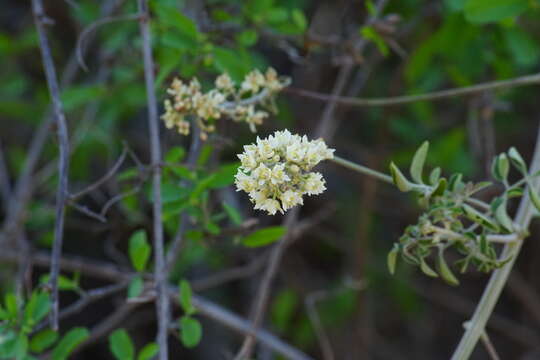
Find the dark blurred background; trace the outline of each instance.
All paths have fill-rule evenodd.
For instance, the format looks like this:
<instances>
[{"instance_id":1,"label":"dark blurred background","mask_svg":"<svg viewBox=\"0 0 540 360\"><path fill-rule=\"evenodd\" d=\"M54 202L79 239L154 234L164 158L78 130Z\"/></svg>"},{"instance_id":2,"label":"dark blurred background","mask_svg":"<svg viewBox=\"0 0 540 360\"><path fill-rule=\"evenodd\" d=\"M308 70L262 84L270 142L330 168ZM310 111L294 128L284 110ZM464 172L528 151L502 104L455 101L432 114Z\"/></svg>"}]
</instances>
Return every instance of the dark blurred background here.
<instances>
[{"instance_id":1,"label":"dark blurred background","mask_svg":"<svg viewBox=\"0 0 540 360\"><path fill-rule=\"evenodd\" d=\"M338 155L385 172L391 159L405 169L414 151L427 138L431 143L428 167L442 166L444 173L462 172L470 180L490 179L491 157L515 145L528 161L534 145L538 123L538 87L534 85L433 101L386 107L352 107L300 96L297 89L354 97L386 97L420 93L515 77L538 71L540 57L539 2L526 0L520 10L486 18L467 7L468 0L425 1L223 0L191 1L160 0L151 2L157 97L161 103L171 78L196 76L209 88L215 76L225 70L237 79L253 68L272 66L292 79L291 88L278 96L279 114L268 118L258 132L260 136L285 128L297 133L323 137ZM264 327L316 359L445 359L451 355L490 275L472 271L460 276L461 285L455 288L421 274L416 268L399 262L396 276L388 275L385 256L407 225L415 222L421 210L414 199L387 185L330 164L322 165L328 189L323 195L307 199L300 212L300 221L307 225L285 254L275 281ZM143 163L149 162L145 91L138 24L134 21L112 21L87 31L96 20L136 13L136 1L45 0L46 13L55 23L47 29L59 76L72 144L70 187L75 192L96 180L114 164L126 143ZM166 185L165 224L167 241L174 236L180 211L190 211L189 231L170 281L188 278L197 293L246 318L264 269L269 248L246 249L237 240L254 228L282 224L282 215L271 217L254 211L245 197L230 186L209 191L205 217L176 195L193 189L194 185L172 181ZM2 0L0 15L0 148L7 170L2 172L11 190L21 173L33 138L49 117L49 99L29 1ZM64 254L130 271L127 250L129 237L138 229L150 229L149 182L137 180L134 159L127 159L119 174L80 200L81 204L98 212L111 197L141 187L109 208L106 224L69 208L66 220ZM538 228L534 222L524 250L488 325L488 334L502 359L540 359L540 317ZM47 253L53 234L57 147L54 127L45 127L47 138L32 174L32 190L24 212L24 229L32 252ZM197 168L205 174L237 160L235 154L256 138L246 126L221 119L218 130L203 147ZM213 320L202 317L203 337L199 346L188 350L171 335L170 348L175 359L220 359L234 354L243 338ZM76 325L94 328L125 303L125 292L119 292L96 302L61 321L61 332ZM138 348L155 338L154 305L145 303L120 318L113 326L127 329ZM79 350L72 359L112 359L105 334ZM170 151L179 147L188 150L192 139L161 127L164 153L174 161L185 161ZM15 289L17 268L8 258L1 262L0 287L3 292ZM233 205L242 216L245 227L234 228L219 204L224 200ZM109 284L108 280L80 271L80 288L88 290ZM37 260L30 275L34 287L48 268ZM62 291L61 306L67 306L79 297L75 291ZM280 359L263 345L257 349L257 359ZM88 69L82 70L75 52L82 33L86 34L79 45ZM239 267L240 271L226 281L215 276ZM472 358L490 359L480 343ZM7 215L7 191L0 214L5 219ZM73 279L71 271L62 274Z\"/></svg>"}]
</instances>

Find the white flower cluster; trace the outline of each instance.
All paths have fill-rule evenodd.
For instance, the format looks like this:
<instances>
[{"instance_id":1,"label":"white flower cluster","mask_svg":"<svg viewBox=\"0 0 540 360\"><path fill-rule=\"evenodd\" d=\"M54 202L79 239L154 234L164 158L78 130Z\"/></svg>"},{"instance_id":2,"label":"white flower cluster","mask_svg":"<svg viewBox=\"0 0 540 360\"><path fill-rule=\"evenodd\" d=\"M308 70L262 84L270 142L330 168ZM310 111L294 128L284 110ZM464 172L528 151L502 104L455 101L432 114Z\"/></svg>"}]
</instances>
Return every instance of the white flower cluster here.
<instances>
[{"instance_id":1,"label":"white flower cluster","mask_svg":"<svg viewBox=\"0 0 540 360\"><path fill-rule=\"evenodd\" d=\"M273 68L269 68L264 75L258 69L247 74L240 86L237 86L228 74L221 74L215 81L215 88L205 93L201 92L201 85L195 77L188 85L176 77L173 81L167 92L173 98L165 100L165 113L161 117L169 129L176 128L180 134L188 135L190 131L190 124L186 119L187 115L195 117L198 125L201 129L201 138L206 139L207 133L215 131L214 121L225 115L236 121L243 121L249 124L251 131L256 132L256 125L261 125L264 119L269 116L269 112L256 108L260 106L267 110L273 110L273 96L288 84L288 79L279 77L277 73Z\"/></svg>"},{"instance_id":2,"label":"white flower cluster","mask_svg":"<svg viewBox=\"0 0 540 360\"><path fill-rule=\"evenodd\" d=\"M329 149L322 139L310 141L306 136L293 135L287 130L276 132L265 139L257 138L256 144L244 145L244 152L238 156L241 164L235 177L235 183L238 191L242 190L249 194L251 201L255 204L254 209L266 211L273 216L277 211L283 212L297 205L303 205L303 195L316 195L322 193L325 189L325 181L320 173L311 171L320 161L333 158L334 149Z\"/></svg>"}]
</instances>

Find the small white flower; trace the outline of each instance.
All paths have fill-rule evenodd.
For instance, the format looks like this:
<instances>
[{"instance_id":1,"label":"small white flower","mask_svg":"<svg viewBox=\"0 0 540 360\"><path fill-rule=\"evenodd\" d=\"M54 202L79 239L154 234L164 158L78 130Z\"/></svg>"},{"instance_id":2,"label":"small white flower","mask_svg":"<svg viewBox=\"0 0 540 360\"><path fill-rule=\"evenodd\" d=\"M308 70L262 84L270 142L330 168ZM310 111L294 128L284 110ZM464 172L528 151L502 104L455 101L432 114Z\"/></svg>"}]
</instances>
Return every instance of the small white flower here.
<instances>
[{"instance_id":1,"label":"small white flower","mask_svg":"<svg viewBox=\"0 0 540 360\"><path fill-rule=\"evenodd\" d=\"M246 76L244 80L241 85L241 90L245 91L249 91L253 93L257 93L265 84L266 80L265 78L259 70L254 70L249 73Z\"/></svg>"},{"instance_id":2,"label":"small white flower","mask_svg":"<svg viewBox=\"0 0 540 360\"><path fill-rule=\"evenodd\" d=\"M309 195L317 195L325 191L326 189L324 180L321 173L310 173L309 176L304 185L305 193Z\"/></svg>"},{"instance_id":3,"label":"small white flower","mask_svg":"<svg viewBox=\"0 0 540 360\"><path fill-rule=\"evenodd\" d=\"M230 76L227 73L223 73L225 74L222 74L216 78L215 83L216 88L220 90L224 90L228 92L234 90L234 83Z\"/></svg>"},{"instance_id":4,"label":"small white flower","mask_svg":"<svg viewBox=\"0 0 540 360\"><path fill-rule=\"evenodd\" d=\"M288 190L281 194L280 198L282 206L285 211L297 205L303 205L303 199L301 195L297 192L290 190Z\"/></svg>"},{"instance_id":5,"label":"small white flower","mask_svg":"<svg viewBox=\"0 0 540 360\"><path fill-rule=\"evenodd\" d=\"M285 173L285 164L278 164L273 167L273 168L271 172L271 179L272 184L276 185L281 184L290 180L289 176Z\"/></svg>"},{"instance_id":6,"label":"small white flower","mask_svg":"<svg viewBox=\"0 0 540 360\"><path fill-rule=\"evenodd\" d=\"M283 211L278 201L274 199L269 198L255 206L255 209L258 209L266 211L271 215L275 215L276 212L279 211L283 214Z\"/></svg>"},{"instance_id":7,"label":"small white flower","mask_svg":"<svg viewBox=\"0 0 540 360\"><path fill-rule=\"evenodd\" d=\"M255 209L265 211L272 215L278 211L283 212L297 205L303 205L303 195L314 195L322 193L326 189L322 174L311 172L312 168L323 160L333 158L333 149L329 149L322 140L309 141L306 136L293 135L288 130L276 132L265 139L257 138L256 143L244 146L244 153L238 155L241 162L236 178L237 191L241 190L248 193Z\"/></svg>"}]
</instances>

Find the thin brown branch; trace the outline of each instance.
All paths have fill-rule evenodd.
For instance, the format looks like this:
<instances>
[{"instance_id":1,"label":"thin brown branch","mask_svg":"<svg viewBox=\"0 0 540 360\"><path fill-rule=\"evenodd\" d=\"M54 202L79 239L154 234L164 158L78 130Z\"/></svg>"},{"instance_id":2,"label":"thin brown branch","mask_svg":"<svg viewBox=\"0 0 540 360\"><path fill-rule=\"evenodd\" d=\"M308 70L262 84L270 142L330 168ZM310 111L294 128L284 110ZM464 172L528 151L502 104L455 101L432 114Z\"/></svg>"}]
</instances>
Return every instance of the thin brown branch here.
<instances>
[{"instance_id":1,"label":"thin brown branch","mask_svg":"<svg viewBox=\"0 0 540 360\"><path fill-rule=\"evenodd\" d=\"M58 292L59 261L61 256L63 237L63 233L66 199L68 192L69 150L69 140L67 126L62 103L60 99L60 93L54 64L46 33L45 26L49 21L44 12L43 4L41 0L33 0L32 3L35 25L38 33L39 41L43 64L50 95L52 99L57 128L59 149L59 177L56 201L56 207L55 232L53 246L53 253L51 263L51 275L50 279L51 293L51 314L50 319L52 329L58 330L58 309L59 305Z\"/></svg>"},{"instance_id":2,"label":"thin brown branch","mask_svg":"<svg viewBox=\"0 0 540 360\"><path fill-rule=\"evenodd\" d=\"M448 98L468 95L486 91L490 91L502 89L507 89L536 84L540 83L540 74L532 74L511 79L482 83L466 87L451 89L416 95L402 96L383 98L366 98L344 97L335 97L335 96L302 89L292 88L290 87L283 90L291 94L326 102L329 101L336 101L336 103L343 105L360 107L377 106L387 106L402 105L422 101L431 101Z\"/></svg>"},{"instance_id":3,"label":"thin brown branch","mask_svg":"<svg viewBox=\"0 0 540 360\"><path fill-rule=\"evenodd\" d=\"M491 341L487 333L485 331L484 333L481 337L482 344L483 344L491 359L492 360L500 360L500 357L497 352L494 345Z\"/></svg>"},{"instance_id":4,"label":"thin brown branch","mask_svg":"<svg viewBox=\"0 0 540 360\"><path fill-rule=\"evenodd\" d=\"M148 122L150 137L150 145L153 179L152 190L153 188L153 235L155 270L155 279L157 296L156 303L156 308L158 324L157 341L159 348L159 352L158 359L163 360L168 360L168 328L170 319L169 298L167 294L167 287L166 266L164 254L164 246L162 216L161 185L161 151L159 129L159 121L156 96L154 89L155 78L154 73L154 62L152 52L151 36L150 31L148 4L147 0L138 0L139 22L142 41L145 81L147 98L148 116Z\"/></svg>"},{"instance_id":5,"label":"thin brown branch","mask_svg":"<svg viewBox=\"0 0 540 360\"><path fill-rule=\"evenodd\" d=\"M61 311L60 310L59 316L59 320L62 320L74 314L80 313L83 310L90 305L96 302L114 294L126 288L128 284L127 280L123 281L102 287L83 292L81 298ZM43 329L47 326L47 322L43 322L34 329L34 331L39 331Z\"/></svg>"},{"instance_id":6,"label":"thin brown branch","mask_svg":"<svg viewBox=\"0 0 540 360\"><path fill-rule=\"evenodd\" d=\"M104 176L92 184L83 189L76 193L69 195L69 199L73 201L98 188L106 182L117 173L119 169L123 163L127 155L127 149L125 146L120 156L115 163Z\"/></svg>"}]
</instances>

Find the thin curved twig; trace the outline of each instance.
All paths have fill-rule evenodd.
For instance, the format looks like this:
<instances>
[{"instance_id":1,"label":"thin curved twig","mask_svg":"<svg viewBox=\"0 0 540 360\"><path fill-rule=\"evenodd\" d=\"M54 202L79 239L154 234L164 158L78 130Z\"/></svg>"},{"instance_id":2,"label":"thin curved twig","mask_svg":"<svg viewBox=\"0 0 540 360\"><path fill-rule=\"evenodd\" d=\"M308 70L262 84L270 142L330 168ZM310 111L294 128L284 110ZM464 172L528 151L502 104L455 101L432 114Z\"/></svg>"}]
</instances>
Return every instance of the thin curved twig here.
<instances>
[{"instance_id":1,"label":"thin curved twig","mask_svg":"<svg viewBox=\"0 0 540 360\"><path fill-rule=\"evenodd\" d=\"M308 90L293 88L290 87L282 90L291 94L322 101L334 101L342 105L362 107L375 106L387 106L402 105L422 101L430 101L467 95L487 91L502 89L506 89L540 83L540 74L532 74L511 79L482 83L466 87L437 91L429 93L416 95L402 96L383 98L366 98L344 97L338 97Z\"/></svg>"},{"instance_id":2,"label":"thin curved twig","mask_svg":"<svg viewBox=\"0 0 540 360\"><path fill-rule=\"evenodd\" d=\"M82 31L77 40L76 47L76 55L78 62L80 66L83 70L88 71L88 68L85 62L84 57L84 41L89 34L94 31L100 26L114 22L125 21L139 20L140 14L135 14L124 15L114 16L108 16L101 19L97 20L89 25Z\"/></svg>"},{"instance_id":3,"label":"thin curved twig","mask_svg":"<svg viewBox=\"0 0 540 360\"><path fill-rule=\"evenodd\" d=\"M120 167L123 163L127 155L128 151L125 146L119 158L106 174L96 181L85 188L76 193L69 195L69 199L73 201L94 190L98 188L107 181L115 174L116 174Z\"/></svg>"}]
</instances>

